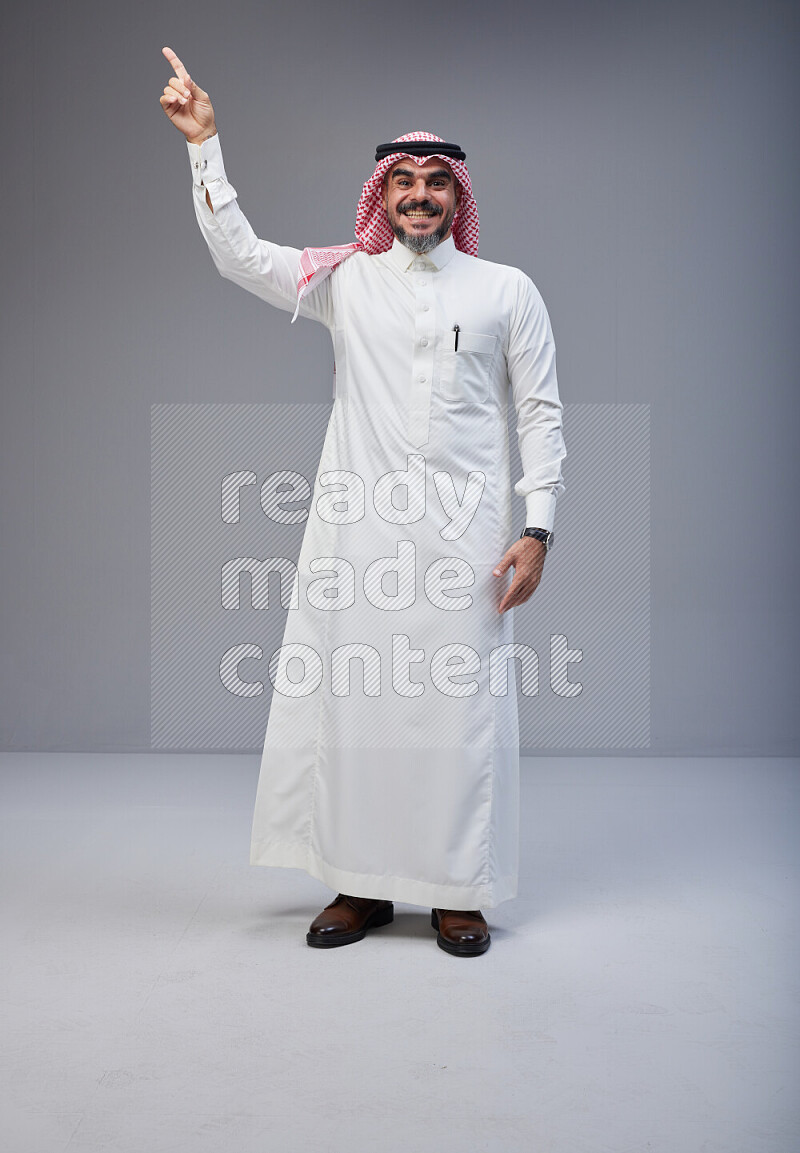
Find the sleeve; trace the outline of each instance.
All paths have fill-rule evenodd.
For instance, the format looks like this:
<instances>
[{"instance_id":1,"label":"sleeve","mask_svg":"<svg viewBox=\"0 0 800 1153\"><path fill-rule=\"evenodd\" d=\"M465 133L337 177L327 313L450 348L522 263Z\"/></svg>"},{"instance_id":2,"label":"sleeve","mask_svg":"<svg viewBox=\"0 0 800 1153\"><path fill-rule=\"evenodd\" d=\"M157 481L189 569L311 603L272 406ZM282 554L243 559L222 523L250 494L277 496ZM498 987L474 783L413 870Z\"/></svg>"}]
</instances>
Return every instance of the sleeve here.
<instances>
[{"instance_id":1,"label":"sleeve","mask_svg":"<svg viewBox=\"0 0 800 1153\"><path fill-rule=\"evenodd\" d=\"M549 318L544 302L532 281L521 272L516 303L510 325L506 357L510 384L517 416L517 432L523 475L514 485L515 491L526 499L526 526L553 530L557 497L565 489L560 465L566 456L562 430L562 406L558 392L554 342Z\"/></svg>"},{"instance_id":2,"label":"sleeve","mask_svg":"<svg viewBox=\"0 0 800 1153\"><path fill-rule=\"evenodd\" d=\"M301 250L259 239L238 204L237 193L226 177L218 134L198 145L187 142L193 180L193 200L197 220L214 262L220 274L278 308L293 313L295 309ZM334 322L329 277L305 295L300 306L299 315L316 320L330 328ZM206 202L206 190L213 206L213 213Z\"/></svg>"}]
</instances>

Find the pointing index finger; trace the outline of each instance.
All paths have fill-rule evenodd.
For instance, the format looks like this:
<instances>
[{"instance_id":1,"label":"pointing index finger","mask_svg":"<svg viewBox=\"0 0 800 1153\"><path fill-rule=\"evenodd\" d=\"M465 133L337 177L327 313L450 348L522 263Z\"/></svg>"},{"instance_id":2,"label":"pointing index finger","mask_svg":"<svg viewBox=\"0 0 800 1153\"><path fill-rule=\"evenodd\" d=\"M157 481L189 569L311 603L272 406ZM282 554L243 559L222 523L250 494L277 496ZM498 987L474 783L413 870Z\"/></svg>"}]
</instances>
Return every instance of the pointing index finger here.
<instances>
[{"instance_id":1,"label":"pointing index finger","mask_svg":"<svg viewBox=\"0 0 800 1153\"><path fill-rule=\"evenodd\" d=\"M163 47L162 52L172 66L178 77L185 82L188 76L187 70L181 61L170 47Z\"/></svg>"}]
</instances>

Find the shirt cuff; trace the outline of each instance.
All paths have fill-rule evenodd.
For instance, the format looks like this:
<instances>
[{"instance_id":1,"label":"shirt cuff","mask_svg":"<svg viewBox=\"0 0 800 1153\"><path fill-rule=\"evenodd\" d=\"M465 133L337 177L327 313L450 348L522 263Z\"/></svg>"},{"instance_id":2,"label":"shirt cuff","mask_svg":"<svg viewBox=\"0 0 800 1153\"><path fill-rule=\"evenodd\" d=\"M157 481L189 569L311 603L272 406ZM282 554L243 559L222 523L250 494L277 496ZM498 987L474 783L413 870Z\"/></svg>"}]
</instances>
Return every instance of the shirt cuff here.
<instances>
[{"instance_id":1,"label":"shirt cuff","mask_svg":"<svg viewBox=\"0 0 800 1153\"><path fill-rule=\"evenodd\" d=\"M525 497L526 505L526 527L536 527L552 532L555 517L556 495L546 490L539 490L528 493Z\"/></svg>"},{"instance_id":2,"label":"shirt cuff","mask_svg":"<svg viewBox=\"0 0 800 1153\"><path fill-rule=\"evenodd\" d=\"M226 180L226 176L223 162L218 133L199 144L194 144L186 140L194 184L198 186L202 186L216 179Z\"/></svg>"}]
</instances>

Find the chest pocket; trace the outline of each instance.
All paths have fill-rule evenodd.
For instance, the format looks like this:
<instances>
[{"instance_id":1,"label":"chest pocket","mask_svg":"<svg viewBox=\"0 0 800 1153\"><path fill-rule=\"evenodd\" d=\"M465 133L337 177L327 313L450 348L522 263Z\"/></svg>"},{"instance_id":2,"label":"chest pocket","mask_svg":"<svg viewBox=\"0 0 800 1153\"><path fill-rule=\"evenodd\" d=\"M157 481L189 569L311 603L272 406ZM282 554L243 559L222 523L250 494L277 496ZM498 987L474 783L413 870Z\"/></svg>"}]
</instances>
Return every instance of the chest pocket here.
<instances>
[{"instance_id":1,"label":"chest pocket","mask_svg":"<svg viewBox=\"0 0 800 1153\"><path fill-rule=\"evenodd\" d=\"M457 351L455 347L455 333L447 332L445 339L445 344L439 355L439 381L441 393L444 399L451 402L482 403L488 401L491 395L491 374L498 346L497 336L459 330Z\"/></svg>"}]
</instances>

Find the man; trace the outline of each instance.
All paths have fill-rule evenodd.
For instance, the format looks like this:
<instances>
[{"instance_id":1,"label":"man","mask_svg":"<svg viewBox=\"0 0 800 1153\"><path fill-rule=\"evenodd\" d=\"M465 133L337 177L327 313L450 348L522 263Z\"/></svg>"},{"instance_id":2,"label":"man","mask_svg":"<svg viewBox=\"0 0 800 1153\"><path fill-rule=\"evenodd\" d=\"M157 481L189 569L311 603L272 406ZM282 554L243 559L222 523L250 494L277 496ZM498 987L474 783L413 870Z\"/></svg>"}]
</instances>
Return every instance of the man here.
<instances>
[{"instance_id":1,"label":"man","mask_svg":"<svg viewBox=\"0 0 800 1153\"><path fill-rule=\"evenodd\" d=\"M334 345L335 393L294 582L283 644L268 664L273 693L254 814L251 863L302 868L340 892L308 928L307 943L318 948L351 943L393 920L393 900L429 906L439 946L456 957L481 955L492 940L479 904L491 907L517 894L519 764L515 661L521 661L523 685L536 683L535 653L513 643L513 607L526 601L538 586L552 530L564 451L552 332L542 297L522 271L477 259L478 215L463 151L428 133L414 132L380 146L357 208L356 244L302 251L257 239L226 178L211 103L170 48L162 50L175 71L160 99L165 112L188 141L197 220L219 272L277 307L327 325ZM527 526L512 545L507 414L509 388L516 408L523 475L514 488L526 498Z\"/></svg>"}]
</instances>

